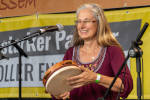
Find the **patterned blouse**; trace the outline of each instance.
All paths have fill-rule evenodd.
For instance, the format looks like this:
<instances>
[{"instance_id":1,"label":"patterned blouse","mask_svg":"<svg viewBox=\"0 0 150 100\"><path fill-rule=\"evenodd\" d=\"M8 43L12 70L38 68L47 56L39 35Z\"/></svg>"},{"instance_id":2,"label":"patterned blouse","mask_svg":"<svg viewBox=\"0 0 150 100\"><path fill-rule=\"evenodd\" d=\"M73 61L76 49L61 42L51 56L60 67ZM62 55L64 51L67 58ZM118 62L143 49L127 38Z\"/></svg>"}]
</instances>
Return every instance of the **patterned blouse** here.
<instances>
[{"instance_id":1,"label":"patterned blouse","mask_svg":"<svg viewBox=\"0 0 150 100\"><path fill-rule=\"evenodd\" d=\"M81 62L79 58L79 47L72 47L67 50L64 57L64 60L71 60L76 61L77 64L82 65L83 65L93 71L97 73L111 77L114 77L117 73L125 59L122 51L119 47L113 46L108 46L110 47L101 48L99 53L97 57L97 58L90 62L86 63ZM99 85L95 83L91 83L91 84L86 85L79 88L76 88L71 91L70 92L70 99L68 100L98 100L98 98L103 97L107 89L103 86ZM127 66L125 67L124 67L119 76L119 77L122 81L124 86L124 91L120 93L120 95L122 98L126 98L129 94L131 91L133 87L133 81L129 70ZM113 91L110 91L109 94L105 100L116 100L118 93Z\"/></svg>"}]
</instances>

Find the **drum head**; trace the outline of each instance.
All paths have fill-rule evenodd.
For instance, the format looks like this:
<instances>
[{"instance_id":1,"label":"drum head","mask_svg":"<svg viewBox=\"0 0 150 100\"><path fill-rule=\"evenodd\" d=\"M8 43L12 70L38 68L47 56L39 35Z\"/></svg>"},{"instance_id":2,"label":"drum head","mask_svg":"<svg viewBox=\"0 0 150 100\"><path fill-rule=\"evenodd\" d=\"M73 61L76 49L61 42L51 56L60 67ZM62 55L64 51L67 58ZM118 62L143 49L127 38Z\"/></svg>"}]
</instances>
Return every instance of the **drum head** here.
<instances>
[{"instance_id":1,"label":"drum head","mask_svg":"<svg viewBox=\"0 0 150 100\"><path fill-rule=\"evenodd\" d=\"M67 84L67 80L66 79L73 76L79 75L82 71L77 66L71 65L72 66L63 67L54 72L48 79L46 83L46 91L55 96L59 95L65 92L73 90L72 89L72 87L71 86Z\"/></svg>"}]
</instances>

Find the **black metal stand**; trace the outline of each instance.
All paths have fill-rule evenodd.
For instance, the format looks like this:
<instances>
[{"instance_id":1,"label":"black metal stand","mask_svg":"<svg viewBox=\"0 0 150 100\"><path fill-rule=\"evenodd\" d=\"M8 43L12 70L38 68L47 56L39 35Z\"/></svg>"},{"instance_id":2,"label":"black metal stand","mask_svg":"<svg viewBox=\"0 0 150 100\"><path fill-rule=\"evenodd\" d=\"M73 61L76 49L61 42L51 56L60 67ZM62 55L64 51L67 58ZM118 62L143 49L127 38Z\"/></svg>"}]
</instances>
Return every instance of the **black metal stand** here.
<instances>
[{"instance_id":1,"label":"black metal stand","mask_svg":"<svg viewBox=\"0 0 150 100\"><path fill-rule=\"evenodd\" d=\"M128 52L128 54L124 61L119 70L115 76L112 82L109 87L106 91L103 97L98 98L97 100L104 100L106 99L108 95L116 80L120 74L122 70L126 64L126 63L130 56L131 57L135 57L136 59L137 73L138 74L137 77L137 92L138 100L141 100L141 80L140 76L141 68L141 64L140 57L141 57L143 53L140 47L138 46L143 44L142 40L141 42L141 39L149 24L147 23L145 23L142 29L138 35L135 41L133 42L132 43L132 44Z\"/></svg>"},{"instance_id":2,"label":"black metal stand","mask_svg":"<svg viewBox=\"0 0 150 100\"><path fill-rule=\"evenodd\" d=\"M22 56L27 57L29 57L27 55L23 50L23 49L18 46L17 43L19 43L26 40L29 40L34 37L41 35L42 34L36 33L34 33L30 35L25 37L22 39L17 41L13 40L12 40L10 44L6 45L7 46L0 47L0 50L3 50L1 49L6 48L10 46L13 46L18 50L19 54L19 60L18 58L19 62L19 70L18 74L19 82L19 100L23 99L22 98L22 90L21 92L22 88L22 78L21 80L22 75L21 77L22 71Z\"/></svg>"},{"instance_id":3,"label":"black metal stand","mask_svg":"<svg viewBox=\"0 0 150 100\"><path fill-rule=\"evenodd\" d=\"M21 58L22 54L19 53L19 74L18 72L19 76L19 100L22 100L22 59Z\"/></svg>"},{"instance_id":4,"label":"black metal stand","mask_svg":"<svg viewBox=\"0 0 150 100\"><path fill-rule=\"evenodd\" d=\"M44 34L45 30L44 32L41 32L39 29L38 31L26 36L22 39L17 41L13 40L11 40L11 43L2 47L0 47L0 51L1 50L4 48L6 48L10 46L13 46L18 50L19 54L19 70L18 74L20 75L18 75L19 81L19 100L23 99L22 98L21 94L22 94L21 90L22 84L21 73L22 75L22 66L21 68L22 64L22 56L27 57L28 57L27 54L23 51L24 50L20 48L17 44L18 43L23 42L21 41L29 40L29 41L34 37ZM53 29L53 31L55 30L57 29ZM51 31L51 28L50 29Z\"/></svg>"},{"instance_id":5,"label":"black metal stand","mask_svg":"<svg viewBox=\"0 0 150 100\"><path fill-rule=\"evenodd\" d=\"M131 57L136 58L136 64L137 78L137 94L138 100L141 100L142 93L141 89L142 91L141 84L141 79L140 75L141 69L141 58L143 54L143 52L141 48L140 49L139 45L142 45L143 42L141 41L139 42L133 42L133 48L131 50Z\"/></svg>"},{"instance_id":6,"label":"black metal stand","mask_svg":"<svg viewBox=\"0 0 150 100\"><path fill-rule=\"evenodd\" d=\"M27 57L28 57L26 53L24 52L22 48L20 48L16 43L12 45L18 50L19 56L19 60L18 58L19 64L19 70L18 74L19 78L19 100L22 100L22 56ZM12 43L16 41L12 40L11 43Z\"/></svg>"},{"instance_id":7,"label":"black metal stand","mask_svg":"<svg viewBox=\"0 0 150 100\"><path fill-rule=\"evenodd\" d=\"M126 63L129 58L129 53L126 58L120 68L118 72L114 78L111 84L107 90L106 91L103 97L97 99L100 100L105 100L107 97L110 91L116 80L120 74L122 70L126 64Z\"/></svg>"},{"instance_id":8,"label":"black metal stand","mask_svg":"<svg viewBox=\"0 0 150 100\"><path fill-rule=\"evenodd\" d=\"M12 40L11 43L8 44L2 47L0 47L0 51L1 50L10 46L13 46L18 50L19 54L19 74L18 72L19 76L19 100L21 100L21 96L22 92L21 94L22 79L21 80L22 66L21 68L22 64L22 56L27 57L28 57L27 54L22 50L24 49L22 49L16 44L26 40L32 41L30 40L34 37L36 37L42 35L46 32L50 31L51 32L59 30L57 31L59 31L63 29L63 26L59 24L56 25L58 26L50 26L46 28L44 28L32 33L31 34L26 36L22 39L18 40L19 41ZM2 55L3 59L4 59L4 58Z\"/></svg>"},{"instance_id":9,"label":"black metal stand","mask_svg":"<svg viewBox=\"0 0 150 100\"><path fill-rule=\"evenodd\" d=\"M141 69L141 62L140 57L136 57L136 61L137 71L137 92L138 100L141 100L142 93L141 90L142 90L141 85L141 79L140 75Z\"/></svg>"}]
</instances>

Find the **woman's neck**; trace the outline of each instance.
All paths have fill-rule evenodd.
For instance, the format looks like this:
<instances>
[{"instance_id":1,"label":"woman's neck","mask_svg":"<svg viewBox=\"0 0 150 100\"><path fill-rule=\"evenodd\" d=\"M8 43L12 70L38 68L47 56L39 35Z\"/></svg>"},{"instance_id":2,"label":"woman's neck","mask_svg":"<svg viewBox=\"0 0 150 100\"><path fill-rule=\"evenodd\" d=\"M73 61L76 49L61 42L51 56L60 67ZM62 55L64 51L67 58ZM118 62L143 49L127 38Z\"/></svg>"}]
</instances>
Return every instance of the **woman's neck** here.
<instances>
[{"instance_id":1,"label":"woman's neck","mask_svg":"<svg viewBox=\"0 0 150 100\"><path fill-rule=\"evenodd\" d=\"M90 50L98 48L100 48L100 47L97 42L96 40L91 40L93 41L84 41L84 44L82 48L87 49L85 50Z\"/></svg>"},{"instance_id":2,"label":"woman's neck","mask_svg":"<svg viewBox=\"0 0 150 100\"><path fill-rule=\"evenodd\" d=\"M94 41L85 41L83 46L80 47L79 52L79 57L81 62L90 62L94 60L98 57L100 50L101 46L99 46L96 40L92 40Z\"/></svg>"}]
</instances>

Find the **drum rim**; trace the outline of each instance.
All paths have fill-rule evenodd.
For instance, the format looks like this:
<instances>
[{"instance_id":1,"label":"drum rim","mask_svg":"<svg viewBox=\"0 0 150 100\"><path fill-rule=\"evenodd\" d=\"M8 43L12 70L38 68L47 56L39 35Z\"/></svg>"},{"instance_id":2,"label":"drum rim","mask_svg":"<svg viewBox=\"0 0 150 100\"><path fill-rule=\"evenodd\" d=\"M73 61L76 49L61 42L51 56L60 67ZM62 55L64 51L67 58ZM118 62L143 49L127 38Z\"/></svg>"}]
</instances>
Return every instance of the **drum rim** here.
<instances>
[{"instance_id":1,"label":"drum rim","mask_svg":"<svg viewBox=\"0 0 150 100\"><path fill-rule=\"evenodd\" d=\"M80 68L74 65L69 65L71 66L64 67L60 69L55 71L48 79L45 86L47 92L48 92L47 88L48 90L48 87L49 83L48 85L49 81L50 81L56 76L63 71L67 70L72 68L82 70Z\"/></svg>"},{"instance_id":2,"label":"drum rim","mask_svg":"<svg viewBox=\"0 0 150 100\"><path fill-rule=\"evenodd\" d=\"M44 79L42 80L46 82L43 82L44 86L46 86L47 81L51 75L57 71L58 70L62 68L70 66L74 66L79 67L75 64L66 64L62 65L49 73L46 77L42 78ZM53 65L52 67L54 67Z\"/></svg>"}]
</instances>

